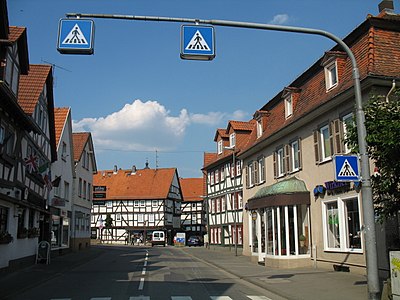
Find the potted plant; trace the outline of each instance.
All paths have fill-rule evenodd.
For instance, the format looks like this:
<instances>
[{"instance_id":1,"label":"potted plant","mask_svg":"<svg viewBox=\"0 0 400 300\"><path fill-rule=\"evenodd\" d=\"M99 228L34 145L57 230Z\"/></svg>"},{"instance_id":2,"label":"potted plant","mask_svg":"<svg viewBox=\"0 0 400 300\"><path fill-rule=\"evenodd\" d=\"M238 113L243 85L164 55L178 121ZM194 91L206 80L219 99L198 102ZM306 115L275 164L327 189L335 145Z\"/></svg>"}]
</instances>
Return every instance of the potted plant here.
<instances>
[{"instance_id":1,"label":"potted plant","mask_svg":"<svg viewBox=\"0 0 400 300\"><path fill-rule=\"evenodd\" d=\"M303 247L305 246L306 236L302 234L299 236L300 246Z\"/></svg>"},{"instance_id":2,"label":"potted plant","mask_svg":"<svg viewBox=\"0 0 400 300\"><path fill-rule=\"evenodd\" d=\"M19 228L17 233L17 237L18 239L22 239L27 238L28 234L28 229L24 227L25 228Z\"/></svg>"},{"instance_id":3,"label":"potted plant","mask_svg":"<svg viewBox=\"0 0 400 300\"><path fill-rule=\"evenodd\" d=\"M0 244L7 244L13 241L13 238L11 234L6 231L0 231Z\"/></svg>"},{"instance_id":4,"label":"potted plant","mask_svg":"<svg viewBox=\"0 0 400 300\"><path fill-rule=\"evenodd\" d=\"M33 238L38 237L40 233L39 228L31 227L33 228L29 228L28 231L28 238Z\"/></svg>"}]
</instances>

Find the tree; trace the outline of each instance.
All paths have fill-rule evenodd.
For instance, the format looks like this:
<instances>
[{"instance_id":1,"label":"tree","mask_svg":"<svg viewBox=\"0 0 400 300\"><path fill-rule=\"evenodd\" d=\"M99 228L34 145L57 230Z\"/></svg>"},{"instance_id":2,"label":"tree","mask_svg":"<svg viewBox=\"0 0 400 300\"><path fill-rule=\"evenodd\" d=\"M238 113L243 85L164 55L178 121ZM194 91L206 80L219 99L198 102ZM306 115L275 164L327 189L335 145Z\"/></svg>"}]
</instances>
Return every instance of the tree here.
<instances>
[{"instance_id":1,"label":"tree","mask_svg":"<svg viewBox=\"0 0 400 300\"><path fill-rule=\"evenodd\" d=\"M381 220L397 215L400 210L400 89L397 89L390 97L389 101L386 101L386 96L372 95L364 108L365 116L367 151L369 156L375 164L375 169L371 179L373 197L375 212ZM345 143L346 142L354 152L358 152L357 130L355 125L349 124Z\"/></svg>"}]
</instances>

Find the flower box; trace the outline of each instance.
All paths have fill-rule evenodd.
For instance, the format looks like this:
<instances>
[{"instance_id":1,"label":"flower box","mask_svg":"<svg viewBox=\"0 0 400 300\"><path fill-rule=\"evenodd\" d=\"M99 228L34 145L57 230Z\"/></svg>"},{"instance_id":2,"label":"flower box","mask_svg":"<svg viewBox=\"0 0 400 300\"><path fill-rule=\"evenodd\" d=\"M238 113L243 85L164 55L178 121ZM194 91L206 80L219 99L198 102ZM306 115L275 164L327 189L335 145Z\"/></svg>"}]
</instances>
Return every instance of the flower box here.
<instances>
[{"instance_id":1,"label":"flower box","mask_svg":"<svg viewBox=\"0 0 400 300\"><path fill-rule=\"evenodd\" d=\"M13 241L13 239L12 235L7 232L2 231L1 233L0 231L0 244L7 244Z\"/></svg>"}]
</instances>

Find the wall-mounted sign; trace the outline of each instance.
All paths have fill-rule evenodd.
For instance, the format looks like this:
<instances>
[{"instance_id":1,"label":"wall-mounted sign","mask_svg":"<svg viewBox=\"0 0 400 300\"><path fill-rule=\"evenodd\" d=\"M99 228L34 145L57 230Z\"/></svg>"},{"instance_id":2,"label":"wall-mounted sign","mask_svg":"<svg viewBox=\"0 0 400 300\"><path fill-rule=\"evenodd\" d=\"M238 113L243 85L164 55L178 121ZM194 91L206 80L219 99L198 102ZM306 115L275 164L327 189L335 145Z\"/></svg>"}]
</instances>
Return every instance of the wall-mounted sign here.
<instances>
[{"instance_id":1,"label":"wall-mounted sign","mask_svg":"<svg viewBox=\"0 0 400 300\"><path fill-rule=\"evenodd\" d=\"M93 186L93 191L96 192L106 192L106 186Z\"/></svg>"},{"instance_id":2,"label":"wall-mounted sign","mask_svg":"<svg viewBox=\"0 0 400 300\"><path fill-rule=\"evenodd\" d=\"M92 202L94 206L95 205L105 205L105 201L102 201L96 200Z\"/></svg>"},{"instance_id":3,"label":"wall-mounted sign","mask_svg":"<svg viewBox=\"0 0 400 300\"><path fill-rule=\"evenodd\" d=\"M94 199L102 198L106 198L106 193L94 193L93 196Z\"/></svg>"}]
</instances>

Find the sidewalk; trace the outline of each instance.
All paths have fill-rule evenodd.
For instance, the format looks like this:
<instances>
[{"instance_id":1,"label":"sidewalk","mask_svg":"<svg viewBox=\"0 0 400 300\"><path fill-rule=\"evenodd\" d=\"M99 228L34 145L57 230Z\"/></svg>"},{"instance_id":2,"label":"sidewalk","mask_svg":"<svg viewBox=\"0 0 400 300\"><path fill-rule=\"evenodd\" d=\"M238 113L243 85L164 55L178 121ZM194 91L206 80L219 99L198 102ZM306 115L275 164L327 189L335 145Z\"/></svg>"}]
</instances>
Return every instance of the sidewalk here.
<instances>
[{"instance_id":1,"label":"sidewalk","mask_svg":"<svg viewBox=\"0 0 400 300\"><path fill-rule=\"evenodd\" d=\"M251 261L249 257L239 254L236 257L233 251L216 248L212 247L209 250L203 247L195 248L182 248L183 251L201 260L205 261L222 269L246 281L268 290L275 294L287 299L322 300L335 300L339 299L344 300L349 299L353 300L362 299L368 299L367 284L367 280L366 276L343 272L337 272L332 270L308 268L294 269L268 269Z\"/></svg>"},{"instance_id":2,"label":"sidewalk","mask_svg":"<svg viewBox=\"0 0 400 300\"><path fill-rule=\"evenodd\" d=\"M207 249L203 247L181 247L182 251L194 257L217 267L241 279L256 285L277 295L276 299L271 300L286 299L325 300L368 299L367 288L367 280L365 276L330 270L308 268L287 270L277 269L269 269L250 261L249 257L239 254L235 256L233 250L217 248ZM93 246L90 250L84 250L80 252L74 252L53 258L49 265L39 264L8 274L0 274L0 299L2 300L12 296L17 291L21 292L57 276L63 272L96 258L104 252L105 248Z\"/></svg>"}]
</instances>

